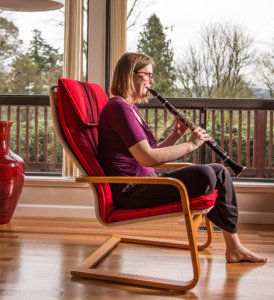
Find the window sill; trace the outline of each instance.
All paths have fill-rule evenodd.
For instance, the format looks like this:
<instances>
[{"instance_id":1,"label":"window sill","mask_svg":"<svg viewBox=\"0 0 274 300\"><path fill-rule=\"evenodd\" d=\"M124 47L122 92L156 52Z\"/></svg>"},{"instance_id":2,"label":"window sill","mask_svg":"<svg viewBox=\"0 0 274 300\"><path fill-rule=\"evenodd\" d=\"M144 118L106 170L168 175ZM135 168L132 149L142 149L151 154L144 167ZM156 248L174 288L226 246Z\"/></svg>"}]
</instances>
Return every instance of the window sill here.
<instances>
[{"instance_id":1,"label":"window sill","mask_svg":"<svg viewBox=\"0 0 274 300\"><path fill-rule=\"evenodd\" d=\"M245 182L246 181L243 181L239 182L233 182L236 192L251 192L249 193L257 192L264 193L262 192L269 193L274 192L274 183L266 182L249 182L251 181Z\"/></svg>"},{"instance_id":2,"label":"window sill","mask_svg":"<svg viewBox=\"0 0 274 300\"><path fill-rule=\"evenodd\" d=\"M86 183L81 183L75 182L74 178L61 177L57 177L51 176L53 177L45 176L26 176L25 179L24 186L32 186L51 187L58 187L77 188L81 187L86 188L90 186Z\"/></svg>"},{"instance_id":3,"label":"window sill","mask_svg":"<svg viewBox=\"0 0 274 300\"><path fill-rule=\"evenodd\" d=\"M80 187L87 188L90 186L86 183L81 183L75 182L74 178L63 177L45 176L26 176L24 186L44 186L55 187L53 186L59 187L78 188ZM247 188L251 192L268 192L266 193L273 192L274 194L274 182L264 182L238 181L234 181L233 183L236 190L238 192L244 191L247 192Z\"/></svg>"}]
</instances>

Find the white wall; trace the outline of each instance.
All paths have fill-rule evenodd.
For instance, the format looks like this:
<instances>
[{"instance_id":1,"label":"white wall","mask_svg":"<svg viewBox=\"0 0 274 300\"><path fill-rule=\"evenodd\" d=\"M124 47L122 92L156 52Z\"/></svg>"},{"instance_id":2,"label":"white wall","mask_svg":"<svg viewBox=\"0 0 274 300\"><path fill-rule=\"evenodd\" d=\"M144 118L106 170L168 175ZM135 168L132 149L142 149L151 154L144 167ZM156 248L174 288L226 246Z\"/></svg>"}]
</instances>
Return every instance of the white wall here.
<instances>
[{"instance_id":1,"label":"white wall","mask_svg":"<svg viewBox=\"0 0 274 300\"><path fill-rule=\"evenodd\" d=\"M88 184L81 183L77 183L72 179L57 177L26 177L23 189L17 207L15 211L15 215L24 216L44 216L67 217L95 217L93 204L94 202L94 193L91 189Z\"/></svg>"},{"instance_id":2,"label":"white wall","mask_svg":"<svg viewBox=\"0 0 274 300\"><path fill-rule=\"evenodd\" d=\"M89 18L88 41L88 81L99 84L103 89L105 86L105 51L106 37L105 33L106 29L106 0L89 0Z\"/></svg>"}]
</instances>

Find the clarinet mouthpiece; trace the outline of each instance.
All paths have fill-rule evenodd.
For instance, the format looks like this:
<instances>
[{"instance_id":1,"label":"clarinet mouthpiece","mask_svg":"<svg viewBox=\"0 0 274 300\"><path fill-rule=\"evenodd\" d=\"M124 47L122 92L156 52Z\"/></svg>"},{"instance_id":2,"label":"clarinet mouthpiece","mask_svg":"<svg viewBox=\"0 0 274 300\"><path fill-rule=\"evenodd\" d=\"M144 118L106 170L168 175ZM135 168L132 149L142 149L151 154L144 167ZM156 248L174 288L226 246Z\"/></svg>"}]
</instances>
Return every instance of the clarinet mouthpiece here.
<instances>
[{"instance_id":1,"label":"clarinet mouthpiece","mask_svg":"<svg viewBox=\"0 0 274 300\"><path fill-rule=\"evenodd\" d=\"M150 88L148 88L148 90L152 95L152 96L156 97L160 94L157 92L158 91Z\"/></svg>"}]
</instances>

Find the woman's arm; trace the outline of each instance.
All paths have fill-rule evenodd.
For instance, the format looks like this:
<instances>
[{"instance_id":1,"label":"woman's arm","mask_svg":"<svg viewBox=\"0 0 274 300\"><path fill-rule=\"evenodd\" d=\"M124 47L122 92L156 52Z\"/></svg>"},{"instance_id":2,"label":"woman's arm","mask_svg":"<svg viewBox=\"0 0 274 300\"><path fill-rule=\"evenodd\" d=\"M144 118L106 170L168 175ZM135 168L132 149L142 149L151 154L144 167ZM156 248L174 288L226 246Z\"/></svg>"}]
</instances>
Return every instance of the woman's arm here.
<instances>
[{"instance_id":1,"label":"woman's arm","mask_svg":"<svg viewBox=\"0 0 274 300\"><path fill-rule=\"evenodd\" d=\"M210 138L203 128L197 127L192 133L190 139L186 142L181 144L164 147L151 148L147 141L148 140L143 140L130 147L129 150L133 157L141 164L145 166L152 167L164 163L176 160L183 156L188 154L200 147L205 141L210 140Z\"/></svg>"},{"instance_id":2,"label":"woman's arm","mask_svg":"<svg viewBox=\"0 0 274 300\"><path fill-rule=\"evenodd\" d=\"M188 129L184 124L177 119L176 120L175 125L173 130L171 134L163 141L159 144L156 146L159 148L175 145L178 140L187 133Z\"/></svg>"}]
</instances>

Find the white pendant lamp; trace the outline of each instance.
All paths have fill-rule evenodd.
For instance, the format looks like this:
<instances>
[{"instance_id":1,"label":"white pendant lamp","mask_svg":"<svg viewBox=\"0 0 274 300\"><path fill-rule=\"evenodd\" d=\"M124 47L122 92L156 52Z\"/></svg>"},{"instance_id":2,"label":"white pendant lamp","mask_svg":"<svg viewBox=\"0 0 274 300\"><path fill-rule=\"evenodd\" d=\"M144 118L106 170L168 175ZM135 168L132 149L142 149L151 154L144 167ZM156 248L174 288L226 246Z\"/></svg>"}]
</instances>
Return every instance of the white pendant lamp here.
<instances>
[{"instance_id":1,"label":"white pendant lamp","mask_svg":"<svg viewBox=\"0 0 274 300\"><path fill-rule=\"evenodd\" d=\"M53 10L62 8L64 5L64 1L62 0L0 0L0 9L4 10L21 11L29 12Z\"/></svg>"}]
</instances>

